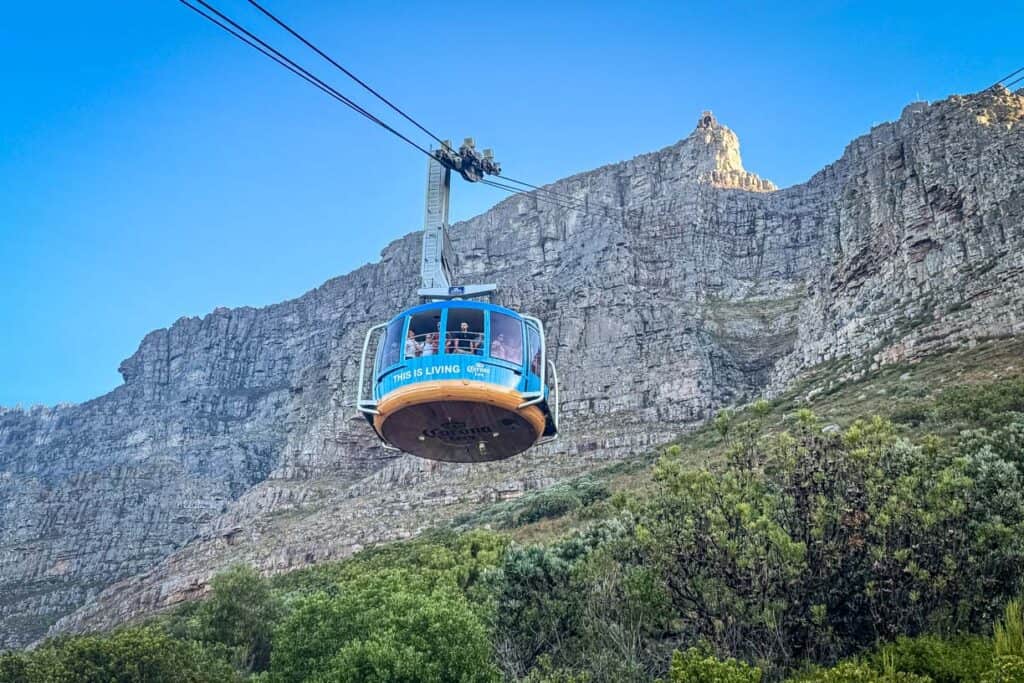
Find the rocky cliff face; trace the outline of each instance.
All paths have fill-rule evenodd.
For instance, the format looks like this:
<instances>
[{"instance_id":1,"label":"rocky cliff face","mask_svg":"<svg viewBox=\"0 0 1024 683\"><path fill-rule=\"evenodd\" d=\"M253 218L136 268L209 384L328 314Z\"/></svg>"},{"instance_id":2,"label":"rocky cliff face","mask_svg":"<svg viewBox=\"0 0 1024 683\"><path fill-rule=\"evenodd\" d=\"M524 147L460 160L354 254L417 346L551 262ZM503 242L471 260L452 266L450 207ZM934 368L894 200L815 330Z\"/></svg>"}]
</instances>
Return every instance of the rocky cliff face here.
<instances>
[{"instance_id":1,"label":"rocky cliff face","mask_svg":"<svg viewBox=\"0 0 1024 683\"><path fill-rule=\"evenodd\" d=\"M808 283L808 297L802 306L794 351L773 370L776 388L803 368L826 360L845 359L851 375L866 365L911 358L954 344L1024 332L1024 131L1024 89L1014 94L1000 88L970 97L955 96L936 105L910 104L897 122L881 125L849 145L843 158L814 177L809 184L833 184L835 199L821 242L822 265Z\"/></svg>"},{"instance_id":2,"label":"rocky cliff face","mask_svg":"<svg viewBox=\"0 0 1024 683\"><path fill-rule=\"evenodd\" d=\"M0 411L0 647L22 646L45 633L105 626L200 595L212 573L241 560L273 573L349 554L369 544L407 536L488 501L507 498L658 444L704 419L714 408L779 388L812 363L843 358L848 373L862 372L864 363L898 360L978 337L1024 332L1024 98L1001 89L908 108L900 119L852 142L841 159L801 185L782 190L742 169L736 136L705 113L690 136L669 148L559 181L548 189L578 198L587 210L572 211L540 201L535 194L515 196L452 230L462 280L502 282L500 302L544 318L563 383L565 432L560 442L509 461L481 466L439 465L381 451L351 404L364 329L412 303L420 241L415 233L388 246L379 262L326 283L296 300L261 309L221 309L150 334L121 368L125 385L84 405Z\"/></svg>"}]
</instances>

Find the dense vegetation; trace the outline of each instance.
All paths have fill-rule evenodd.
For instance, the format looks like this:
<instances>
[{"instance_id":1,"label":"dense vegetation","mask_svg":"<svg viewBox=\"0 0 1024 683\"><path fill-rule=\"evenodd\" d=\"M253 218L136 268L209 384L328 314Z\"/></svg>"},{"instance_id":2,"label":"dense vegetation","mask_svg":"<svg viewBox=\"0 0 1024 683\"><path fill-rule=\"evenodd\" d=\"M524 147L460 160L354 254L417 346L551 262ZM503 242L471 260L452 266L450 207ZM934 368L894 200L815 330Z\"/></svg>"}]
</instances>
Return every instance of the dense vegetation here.
<instances>
[{"instance_id":1,"label":"dense vegetation","mask_svg":"<svg viewBox=\"0 0 1024 683\"><path fill-rule=\"evenodd\" d=\"M809 409L785 400L720 413L706 429L666 449L654 466L632 471L622 466L488 510L418 540L367 550L350 559L266 580L241 566L216 577L210 597L157 619L108 634L55 639L30 652L0 655L0 681L499 681L704 681L750 683L784 680L819 682L1024 681L1024 622L1018 597L1024 585L1024 380L1011 377L888 401L883 414L825 424Z\"/></svg>"}]
</instances>

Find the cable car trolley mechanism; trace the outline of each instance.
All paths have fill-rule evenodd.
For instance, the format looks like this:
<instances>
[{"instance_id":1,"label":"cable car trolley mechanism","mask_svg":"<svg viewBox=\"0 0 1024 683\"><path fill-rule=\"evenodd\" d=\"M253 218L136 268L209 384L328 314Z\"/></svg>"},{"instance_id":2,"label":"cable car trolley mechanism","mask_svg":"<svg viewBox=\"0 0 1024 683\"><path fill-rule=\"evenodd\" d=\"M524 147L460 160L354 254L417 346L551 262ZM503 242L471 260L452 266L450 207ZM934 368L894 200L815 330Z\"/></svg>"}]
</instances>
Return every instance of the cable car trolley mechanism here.
<instances>
[{"instance_id":1,"label":"cable car trolley mechanism","mask_svg":"<svg viewBox=\"0 0 1024 683\"><path fill-rule=\"evenodd\" d=\"M419 295L424 302L367 331L362 350L356 404L385 445L428 459L455 462L481 462L505 459L558 436L558 387L557 372L546 351L544 327L541 320L495 304L472 300L494 294L497 285L453 285L451 266L454 260L447 227L451 170L472 183L501 172L490 150L479 153L469 137L456 152L448 143L433 151L428 170ZM374 337L378 338L372 362L369 355Z\"/></svg>"}]
</instances>

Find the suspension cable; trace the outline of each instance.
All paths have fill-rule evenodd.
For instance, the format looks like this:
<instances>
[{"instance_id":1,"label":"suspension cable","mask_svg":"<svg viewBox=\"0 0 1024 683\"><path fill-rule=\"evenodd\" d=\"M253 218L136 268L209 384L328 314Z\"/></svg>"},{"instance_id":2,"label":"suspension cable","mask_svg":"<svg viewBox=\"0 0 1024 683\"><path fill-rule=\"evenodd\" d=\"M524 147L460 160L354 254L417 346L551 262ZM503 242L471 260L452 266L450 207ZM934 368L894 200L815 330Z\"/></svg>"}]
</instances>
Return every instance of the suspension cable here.
<instances>
[{"instance_id":1,"label":"suspension cable","mask_svg":"<svg viewBox=\"0 0 1024 683\"><path fill-rule=\"evenodd\" d=\"M429 157L434 157L429 151L404 135L341 93L228 17L204 0L195 0L223 21L220 21L202 11L187 0L178 0L184 5L227 32L312 84L360 114L398 137L405 142Z\"/></svg>"},{"instance_id":2,"label":"suspension cable","mask_svg":"<svg viewBox=\"0 0 1024 683\"><path fill-rule=\"evenodd\" d=\"M328 62L377 98L442 146L449 147L447 143L425 127L387 98L338 62L255 0L248 0L248 2L263 14L304 44Z\"/></svg>"},{"instance_id":3,"label":"suspension cable","mask_svg":"<svg viewBox=\"0 0 1024 683\"><path fill-rule=\"evenodd\" d=\"M862 162L871 159L887 150L891 146L907 142L906 138L899 138L890 141L871 151L859 159ZM1012 77L1019 73L1024 72L1024 65L1006 76L987 87L982 91L988 91L1001 85L1007 88L1024 79L1024 75L1011 82L1006 83L1007 79ZM931 120L927 119L916 125L911 124L909 132L919 131L930 124ZM899 123L898 119L894 124L894 126Z\"/></svg>"},{"instance_id":4,"label":"suspension cable","mask_svg":"<svg viewBox=\"0 0 1024 683\"><path fill-rule=\"evenodd\" d=\"M450 144L441 138L407 113L390 100L332 57L295 29L261 4L255 0L246 0L254 7L264 15L305 45L337 69L343 73L443 147L451 149ZM579 202L577 198L505 176L499 176L508 181L558 198L568 202Z\"/></svg>"},{"instance_id":5,"label":"suspension cable","mask_svg":"<svg viewBox=\"0 0 1024 683\"><path fill-rule=\"evenodd\" d=\"M431 152L383 121L216 9L205 0L195 0L223 21L217 20L186 0L178 0L184 5L239 40L245 43L374 123L378 125L430 158L435 158ZM331 57L255 0L246 0L255 8L377 98L421 131L446 148L451 149L450 145L428 129L379 92ZM512 183L529 189L538 201L544 201L565 209L591 215L585 200L504 175L497 174L505 183L488 180L480 181L487 185L515 194L527 194L526 190L507 184ZM990 88L1000 85L1009 88L1024 80L1024 76L1009 80L1024 71L1022 66L994 83ZM887 148L905 140L892 140L859 159L865 161L884 152ZM613 208L620 209L625 207L609 207L605 205L592 206L608 218L617 218L608 212ZM911 126L911 131L918 130L929 124L927 120L916 126Z\"/></svg>"}]
</instances>

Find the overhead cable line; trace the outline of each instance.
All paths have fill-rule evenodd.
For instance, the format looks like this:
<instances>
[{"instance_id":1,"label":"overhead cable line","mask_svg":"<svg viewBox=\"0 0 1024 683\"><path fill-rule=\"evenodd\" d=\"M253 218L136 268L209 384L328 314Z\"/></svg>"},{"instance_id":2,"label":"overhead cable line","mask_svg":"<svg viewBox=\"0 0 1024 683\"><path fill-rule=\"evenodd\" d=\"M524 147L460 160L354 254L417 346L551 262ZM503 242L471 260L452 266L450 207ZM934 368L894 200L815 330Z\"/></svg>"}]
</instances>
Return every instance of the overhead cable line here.
<instances>
[{"instance_id":1,"label":"overhead cable line","mask_svg":"<svg viewBox=\"0 0 1024 683\"><path fill-rule=\"evenodd\" d=\"M568 207L585 210L586 206L584 200L569 196L547 191L543 188L535 187L530 191L542 199L547 198L554 202L557 202ZM488 184L495 187L516 193L525 194L526 190L517 186L490 180ZM499 178L505 179L504 176L498 175Z\"/></svg>"},{"instance_id":2,"label":"overhead cable line","mask_svg":"<svg viewBox=\"0 0 1024 683\"><path fill-rule=\"evenodd\" d=\"M271 12L254 0L247 0L251 5L343 73L423 132L444 147L451 147L448 143L433 133L379 92L342 65Z\"/></svg>"},{"instance_id":3,"label":"overhead cable line","mask_svg":"<svg viewBox=\"0 0 1024 683\"><path fill-rule=\"evenodd\" d=\"M341 93L225 15L204 0L195 0L200 4L229 25L229 26L204 12L187 0L178 0L184 5L217 26L318 88L396 136L429 157L433 156L429 151L404 135Z\"/></svg>"},{"instance_id":4,"label":"overhead cable line","mask_svg":"<svg viewBox=\"0 0 1024 683\"><path fill-rule=\"evenodd\" d=\"M1024 65L1006 76L998 80L996 84L1003 83L1011 78L1024 71ZM1014 83L1022 79L1019 78L1014 81Z\"/></svg>"},{"instance_id":5,"label":"overhead cable line","mask_svg":"<svg viewBox=\"0 0 1024 683\"><path fill-rule=\"evenodd\" d=\"M336 68L443 147L451 149L450 143L438 136L390 100L332 57L295 29L261 4L255 0L247 0L250 4L267 17ZM574 197L562 194L522 181L513 179L506 176L500 176L506 180L563 200L567 203L576 203L581 201Z\"/></svg>"},{"instance_id":6,"label":"overhead cable line","mask_svg":"<svg viewBox=\"0 0 1024 683\"><path fill-rule=\"evenodd\" d=\"M570 211L575 211L587 215L600 215L612 219L618 219L621 217L611 213L611 207L600 205L590 207L582 200L571 199L572 203L568 203L555 196L545 196L541 190L526 191L522 188L490 180L481 181L488 185L508 192L514 195L533 196L539 201L546 202ZM599 213L594 213L595 209Z\"/></svg>"},{"instance_id":7,"label":"overhead cable line","mask_svg":"<svg viewBox=\"0 0 1024 683\"><path fill-rule=\"evenodd\" d=\"M342 103L399 138L428 157L435 158L431 152L392 127L285 55L221 12L204 0L195 0L217 17L211 16L186 0L178 0L184 5L234 37L258 51L328 95ZM537 198L565 209L587 213L580 202L575 198L540 189ZM524 193L517 188L505 186L499 188L516 193Z\"/></svg>"},{"instance_id":8,"label":"overhead cable line","mask_svg":"<svg viewBox=\"0 0 1024 683\"><path fill-rule=\"evenodd\" d=\"M435 154L400 132L271 46L203 0L195 0L223 21L217 20L186 0L178 0L184 5L239 40L245 43L374 123L378 125L430 158L436 158ZM533 194L538 201L544 201L564 209L591 215L591 208L610 218L618 218L609 211L624 208L599 204L591 207L582 199L524 181L498 174L505 184L491 180L482 181L486 185L515 194ZM247 0L250 4L317 54L369 92L444 148L451 150L450 144L432 132L371 86L335 60L255 0ZM1002 85L1008 88L1024 80L1024 76L1008 81L1024 71L1024 67L1020 67L990 86ZM861 157L862 162L884 152L889 146L906 141L897 139L889 142ZM920 125L911 127L911 131L917 130L929 124L930 120L925 120Z\"/></svg>"},{"instance_id":9,"label":"overhead cable line","mask_svg":"<svg viewBox=\"0 0 1024 683\"><path fill-rule=\"evenodd\" d=\"M986 87L983 91L988 91L1001 85L1008 89L1017 82L1024 80L1024 75L1011 82L1007 83L1008 79L1024 71L1024 65L1006 76ZM870 159L884 152L891 146L907 142L906 138L897 138L881 145L881 146L858 159L862 162ZM911 124L909 132L915 132L922 129L932 123L933 119L927 119L915 125ZM893 129L899 122L899 120L893 123Z\"/></svg>"},{"instance_id":10,"label":"overhead cable line","mask_svg":"<svg viewBox=\"0 0 1024 683\"><path fill-rule=\"evenodd\" d=\"M255 0L246 0L254 7L271 20L370 93L439 144L450 149L450 143L441 138L399 107L393 102L356 75L272 12ZM539 187L530 183L498 174L507 181L571 201L578 201L576 198Z\"/></svg>"},{"instance_id":11,"label":"overhead cable line","mask_svg":"<svg viewBox=\"0 0 1024 683\"><path fill-rule=\"evenodd\" d=\"M567 201L578 203L582 206L586 206L586 200L569 195L556 192L545 187L541 187L530 183L512 178L503 174L498 174L498 177L505 181L523 186L535 192L550 195L554 197L561 198ZM614 207L603 204L598 204L592 207L606 212L609 210L624 208L622 206Z\"/></svg>"},{"instance_id":12,"label":"overhead cable line","mask_svg":"<svg viewBox=\"0 0 1024 683\"><path fill-rule=\"evenodd\" d=\"M533 192L527 192L518 187L513 186L491 180L482 180L481 183L508 192L513 195L529 196L533 195L538 201L545 202L566 210L579 212L588 215L594 215L581 204L567 204L556 198L546 196Z\"/></svg>"},{"instance_id":13,"label":"overhead cable line","mask_svg":"<svg viewBox=\"0 0 1024 683\"><path fill-rule=\"evenodd\" d=\"M571 211L578 211L581 213L591 214L582 204L569 204L552 197L546 197L537 193L531 193L513 185L493 180L481 180L480 182L486 185L507 191L510 195L518 195L523 197L527 197L531 196L541 202L546 202L554 206Z\"/></svg>"}]
</instances>

